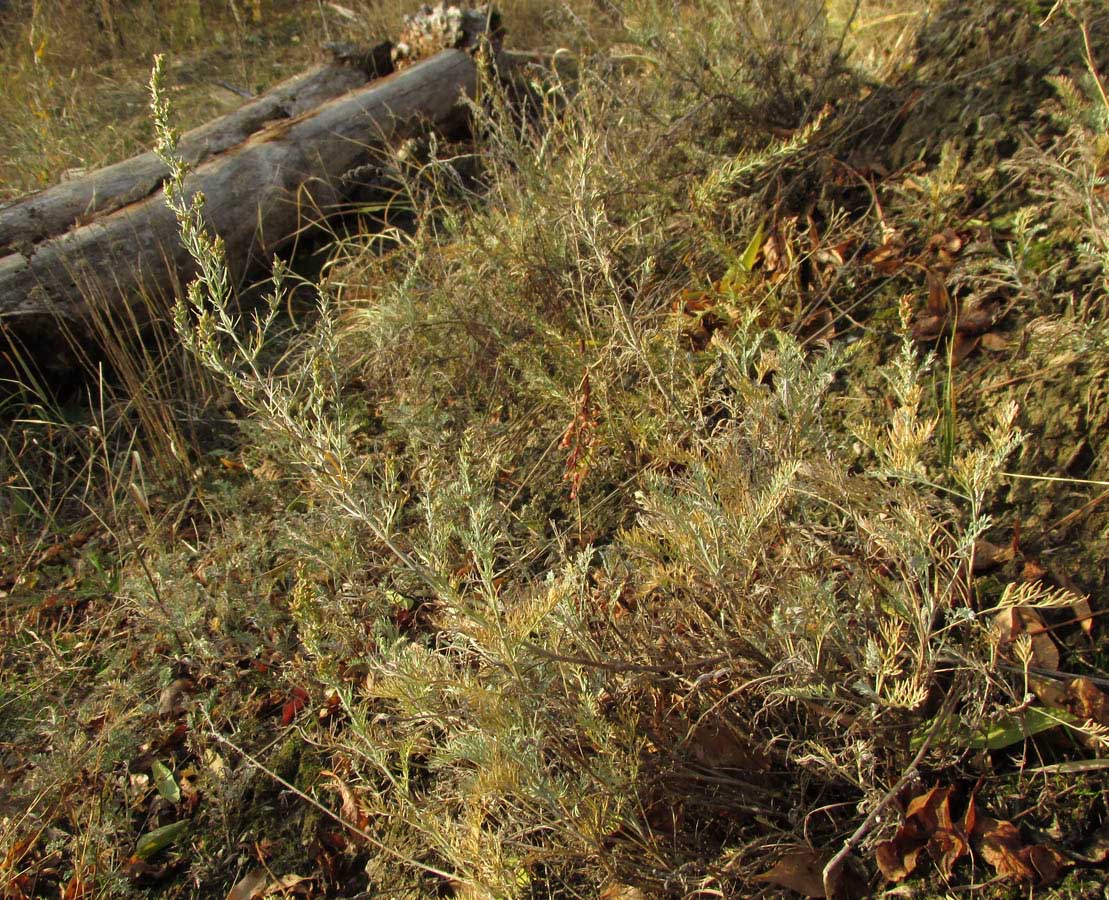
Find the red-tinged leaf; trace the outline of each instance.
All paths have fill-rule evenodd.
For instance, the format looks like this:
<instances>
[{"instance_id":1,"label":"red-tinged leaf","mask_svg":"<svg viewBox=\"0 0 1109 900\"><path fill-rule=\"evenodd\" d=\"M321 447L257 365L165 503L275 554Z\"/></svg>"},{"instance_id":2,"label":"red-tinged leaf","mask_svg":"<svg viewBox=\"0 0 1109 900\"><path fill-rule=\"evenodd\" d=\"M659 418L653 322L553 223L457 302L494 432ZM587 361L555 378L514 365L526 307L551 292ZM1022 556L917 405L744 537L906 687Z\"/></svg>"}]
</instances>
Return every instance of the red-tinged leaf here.
<instances>
[{"instance_id":1,"label":"red-tinged leaf","mask_svg":"<svg viewBox=\"0 0 1109 900\"><path fill-rule=\"evenodd\" d=\"M291 692L291 696L287 699L282 708L282 723L289 726L302 709L307 705L309 698L308 692L298 687L294 687Z\"/></svg>"},{"instance_id":2,"label":"red-tinged leaf","mask_svg":"<svg viewBox=\"0 0 1109 900\"><path fill-rule=\"evenodd\" d=\"M949 804L952 788L937 786L911 800L906 809L906 819L915 819L917 824L926 834L930 834L938 828L950 829L952 827Z\"/></svg>"},{"instance_id":3,"label":"red-tinged leaf","mask_svg":"<svg viewBox=\"0 0 1109 900\"><path fill-rule=\"evenodd\" d=\"M833 854L826 851L819 851L806 848L798 848L781 857L771 869L759 875L754 876L754 880L776 885L799 893L807 897L822 898L826 897L823 881L823 870Z\"/></svg>"},{"instance_id":4,"label":"red-tinged leaf","mask_svg":"<svg viewBox=\"0 0 1109 900\"><path fill-rule=\"evenodd\" d=\"M93 895L93 886L90 879L91 872L87 870L78 870L63 887L61 893L61 900L85 900Z\"/></svg>"}]
</instances>

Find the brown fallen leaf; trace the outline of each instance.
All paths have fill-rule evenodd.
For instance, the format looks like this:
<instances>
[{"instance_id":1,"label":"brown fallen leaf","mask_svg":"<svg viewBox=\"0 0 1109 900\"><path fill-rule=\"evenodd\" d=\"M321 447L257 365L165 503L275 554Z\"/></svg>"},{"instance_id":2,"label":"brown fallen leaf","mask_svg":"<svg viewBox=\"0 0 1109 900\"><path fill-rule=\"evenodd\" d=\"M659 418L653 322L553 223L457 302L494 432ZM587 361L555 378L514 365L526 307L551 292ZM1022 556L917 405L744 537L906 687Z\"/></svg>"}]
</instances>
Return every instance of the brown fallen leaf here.
<instances>
[{"instance_id":1,"label":"brown fallen leaf","mask_svg":"<svg viewBox=\"0 0 1109 900\"><path fill-rule=\"evenodd\" d=\"M320 774L333 779L342 799L341 813L344 820L348 823L360 829L365 829L369 823L369 819L358 800L354 792L339 775L334 772L324 770Z\"/></svg>"},{"instance_id":2,"label":"brown fallen leaf","mask_svg":"<svg viewBox=\"0 0 1109 900\"><path fill-rule=\"evenodd\" d=\"M823 869L834 854L827 851L820 851L802 847L790 851L780 858L770 870L755 876L753 880L772 884L792 890L807 897L822 898L826 897L823 879Z\"/></svg>"},{"instance_id":3,"label":"brown fallen leaf","mask_svg":"<svg viewBox=\"0 0 1109 900\"><path fill-rule=\"evenodd\" d=\"M952 819L950 806L953 788L937 786L912 799L906 808L905 821L892 839L879 845L876 852L876 860L887 881L901 881L917 869L922 853L926 850L946 877L950 877L957 861L968 853L969 845L962 823ZM973 815L968 808L968 816Z\"/></svg>"},{"instance_id":4,"label":"brown fallen leaf","mask_svg":"<svg viewBox=\"0 0 1109 900\"><path fill-rule=\"evenodd\" d=\"M1053 848L1043 845L1034 845L1028 848L1028 859L1035 871L1041 884L1049 884L1057 880L1063 869L1073 864L1069 859Z\"/></svg>"},{"instance_id":5,"label":"brown fallen leaf","mask_svg":"<svg viewBox=\"0 0 1109 900\"><path fill-rule=\"evenodd\" d=\"M950 295L944 280L939 274L930 268L926 274L926 281L928 289L928 294L926 302L926 309L930 315L941 317L945 319L949 316L951 309L951 302Z\"/></svg>"},{"instance_id":6,"label":"brown fallen leaf","mask_svg":"<svg viewBox=\"0 0 1109 900\"><path fill-rule=\"evenodd\" d=\"M951 356L952 364L957 366L973 353L980 343L980 337L969 333L965 331L960 330L956 332L951 348Z\"/></svg>"},{"instance_id":7,"label":"brown fallen leaf","mask_svg":"<svg viewBox=\"0 0 1109 900\"><path fill-rule=\"evenodd\" d=\"M868 252L864 257L864 262L874 267L879 274L886 275L891 275L903 268L905 264L902 255L902 247L898 241L890 241Z\"/></svg>"},{"instance_id":8,"label":"brown fallen leaf","mask_svg":"<svg viewBox=\"0 0 1109 900\"><path fill-rule=\"evenodd\" d=\"M169 718L180 714L184 711L187 695L196 687L191 679L183 677L177 679L163 689L159 698L158 715L164 718Z\"/></svg>"},{"instance_id":9,"label":"brown fallen leaf","mask_svg":"<svg viewBox=\"0 0 1109 900\"><path fill-rule=\"evenodd\" d=\"M92 870L84 868L79 868L61 890L61 900L85 900L93 896Z\"/></svg>"},{"instance_id":10,"label":"brown fallen leaf","mask_svg":"<svg viewBox=\"0 0 1109 900\"><path fill-rule=\"evenodd\" d=\"M969 852L969 844L965 837L952 830L944 829L939 829L930 838L927 845L928 852L946 879L952 876L954 867L958 860Z\"/></svg>"},{"instance_id":11,"label":"brown fallen leaf","mask_svg":"<svg viewBox=\"0 0 1109 900\"><path fill-rule=\"evenodd\" d=\"M916 870L920 857L924 852L929 837L915 824L905 823L899 829L894 838L880 843L876 849L876 862L886 881L901 882Z\"/></svg>"},{"instance_id":12,"label":"brown fallen leaf","mask_svg":"<svg viewBox=\"0 0 1109 900\"><path fill-rule=\"evenodd\" d=\"M934 234L927 241L925 246L927 250L939 253L946 253L953 256L959 252L963 245L963 239L953 229L949 228Z\"/></svg>"},{"instance_id":13,"label":"brown fallen leaf","mask_svg":"<svg viewBox=\"0 0 1109 900\"><path fill-rule=\"evenodd\" d=\"M911 334L914 340L924 342L938 339L947 329L947 321L946 316L934 315L923 315L915 318L911 327Z\"/></svg>"},{"instance_id":14,"label":"brown fallen leaf","mask_svg":"<svg viewBox=\"0 0 1109 900\"><path fill-rule=\"evenodd\" d=\"M717 719L705 719L697 726L690 739L690 748L697 761L708 767L738 769L749 771L764 771L769 768L770 761L763 752L742 736L725 722Z\"/></svg>"},{"instance_id":15,"label":"brown fallen leaf","mask_svg":"<svg viewBox=\"0 0 1109 900\"><path fill-rule=\"evenodd\" d=\"M1080 677L1072 680L1067 684L1066 691L1069 701L1069 707L1074 714L1083 720L1092 720L1098 724L1109 727L1109 696L1095 685L1088 678Z\"/></svg>"},{"instance_id":16,"label":"brown fallen leaf","mask_svg":"<svg viewBox=\"0 0 1109 900\"><path fill-rule=\"evenodd\" d=\"M807 341L829 341L836 336L836 332L833 315L829 309L820 309L809 315L802 323L800 327L800 335Z\"/></svg>"},{"instance_id":17,"label":"brown fallen leaf","mask_svg":"<svg viewBox=\"0 0 1109 900\"><path fill-rule=\"evenodd\" d=\"M1066 709L1068 705L1068 697L1065 685L1056 679L1029 674L1028 679L1029 686L1034 694L1046 708Z\"/></svg>"},{"instance_id":18,"label":"brown fallen leaf","mask_svg":"<svg viewBox=\"0 0 1109 900\"><path fill-rule=\"evenodd\" d=\"M924 831L930 833L938 828L951 830L950 801L953 788L937 786L911 800L906 809L906 819L914 819Z\"/></svg>"},{"instance_id":19,"label":"brown fallen leaf","mask_svg":"<svg viewBox=\"0 0 1109 900\"><path fill-rule=\"evenodd\" d=\"M261 893L269 878L268 874L264 868L259 867L254 869L241 878L231 889L228 894L226 900L255 900Z\"/></svg>"},{"instance_id":20,"label":"brown fallen leaf","mask_svg":"<svg viewBox=\"0 0 1109 900\"><path fill-rule=\"evenodd\" d=\"M1092 636L1095 620L1093 611L1089 602L1089 598L1074 580L1064 572L1054 571L1051 576L1058 586L1066 590L1074 596L1074 601L1069 607L1073 614L1076 621L1088 636ZM1109 497L1109 492L1105 495ZM1053 527L1058 527L1058 523Z\"/></svg>"},{"instance_id":21,"label":"brown fallen leaf","mask_svg":"<svg viewBox=\"0 0 1109 900\"><path fill-rule=\"evenodd\" d=\"M958 332L962 332L972 335L980 335L991 329L997 320L998 308L996 302L975 298L961 306L958 314L956 328Z\"/></svg>"},{"instance_id":22,"label":"brown fallen leaf","mask_svg":"<svg viewBox=\"0 0 1109 900\"><path fill-rule=\"evenodd\" d=\"M1000 353L1009 349L1011 345L1005 337L996 331L990 331L982 335L982 346L987 350L994 353Z\"/></svg>"},{"instance_id":23,"label":"brown fallen leaf","mask_svg":"<svg viewBox=\"0 0 1109 900\"><path fill-rule=\"evenodd\" d=\"M982 858L994 868L998 876L1016 878L1020 880L1035 881L1038 875L1026 857L1026 848L1015 825L1008 821L998 820L988 816L979 816L975 833L978 843L977 849Z\"/></svg>"},{"instance_id":24,"label":"brown fallen leaf","mask_svg":"<svg viewBox=\"0 0 1109 900\"><path fill-rule=\"evenodd\" d=\"M262 897L269 897L274 896L287 897L293 895L308 895L312 889L313 878L290 873L273 880L265 886L260 895Z\"/></svg>"},{"instance_id":25,"label":"brown fallen leaf","mask_svg":"<svg viewBox=\"0 0 1109 900\"><path fill-rule=\"evenodd\" d=\"M1027 559L1024 564L1021 574L1021 578L1027 582L1036 581L1042 579L1048 574L1047 569L1036 560L1032 559Z\"/></svg>"},{"instance_id":26,"label":"brown fallen leaf","mask_svg":"<svg viewBox=\"0 0 1109 900\"><path fill-rule=\"evenodd\" d=\"M979 539L974 542L974 554L972 566L972 573L979 574L989 571L1015 558L1015 552L1012 547L1002 547L984 539Z\"/></svg>"},{"instance_id":27,"label":"brown fallen leaf","mask_svg":"<svg viewBox=\"0 0 1109 900\"><path fill-rule=\"evenodd\" d=\"M1023 634L1027 634L1031 641L1032 655L1032 664L1043 669L1058 670L1060 661L1059 651L1050 635L1047 626L1037 610L1031 607L1023 606L1004 609L995 615L995 628L999 646L1004 649Z\"/></svg>"},{"instance_id":28,"label":"brown fallen leaf","mask_svg":"<svg viewBox=\"0 0 1109 900\"><path fill-rule=\"evenodd\" d=\"M977 819L974 831L975 846L982 858L993 867L999 877L1045 884L1055 881L1066 867L1073 865L1072 861L1053 848L1042 844L1034 845L1025 845L1019 831L1013 823L981 815Z\"/></svg>"}]
</instances>

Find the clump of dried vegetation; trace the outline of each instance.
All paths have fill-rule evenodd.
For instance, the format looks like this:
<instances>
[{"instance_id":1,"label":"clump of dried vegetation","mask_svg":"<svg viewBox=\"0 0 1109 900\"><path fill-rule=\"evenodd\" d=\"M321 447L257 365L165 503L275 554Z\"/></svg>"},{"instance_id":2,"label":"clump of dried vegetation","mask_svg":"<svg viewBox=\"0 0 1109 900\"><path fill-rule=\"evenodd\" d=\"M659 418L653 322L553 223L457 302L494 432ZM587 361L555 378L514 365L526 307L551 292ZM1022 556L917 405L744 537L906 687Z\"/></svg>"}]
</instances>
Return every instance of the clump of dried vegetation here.
<instances>
[{"instance_id":1,"label":"clump of dried vegetation","mask_svg":"<svg viewBox=\"0 0 1109 900\"><path fill-rule=\"evenodd\" d=\"M635 2L563 5L548 27L574 47L575 65L532 69L527 90L508 90L489 72L467 144L406 146L385 162L396 189L374 232L343 238L320 276L315 313L285 325L283 279L251 324L238 317L223 279L220 245L175 180L166 191L204 273L178 308L177 329L198 373L179 413L207 410L164 467L147 462L157 426L93 398L85 421L25 385L0 468L9 491L0 739L6 800L0 800L0 884L13 897L58 890L64 895L498 897L867 896L888 886L930 897L961 889L1099 897L1108 851L1103 759L1109 732L1109 666L1099 620L1106 581L1109 231L1109 17L1095 4L946 4L933 11L871 3ZM173 158L164 73L156 72L154 112L163 152Z\"/></svg>"}]
</instances>

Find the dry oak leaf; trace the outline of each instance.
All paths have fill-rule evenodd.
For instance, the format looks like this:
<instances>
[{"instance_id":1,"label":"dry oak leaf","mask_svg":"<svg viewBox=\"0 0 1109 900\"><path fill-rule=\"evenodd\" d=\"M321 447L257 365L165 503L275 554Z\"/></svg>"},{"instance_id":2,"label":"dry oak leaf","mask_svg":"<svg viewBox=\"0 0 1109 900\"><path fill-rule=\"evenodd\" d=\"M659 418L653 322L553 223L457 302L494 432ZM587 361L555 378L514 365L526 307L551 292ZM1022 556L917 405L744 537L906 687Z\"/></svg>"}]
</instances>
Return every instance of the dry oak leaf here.
<instances>
[{"instance_id":1,"label":"dry oak leaf","mask_svg":"<svg viewBox=\"0 0 1109 900\"><path fill-rule=\"evenodd\" d=\"M994 868L999 877L1046 884L1056 879L1064 867L1072 865L1071 861L1052 848L1042 845L1025 845L1016 826L1009 822L986 816L979 816L974 829L976 848L981 857Z\"/></svg>"},{"instance_id":2,"label":"dry oak leaf","mask_svg":"<svg viewBox=\"0 0 1109 900\"><path fill-rule=\"evenodd\" d=\"M978 852L986 862L993 866L1000 877L1014 877L1020 880L1035 880L1036 874L1025 853L1028 848L1024 845L1018 829L1011 822L1000 820L987 816L980 816L976 825L975 836L978 842Z\"/></svg>"},{"instance_id":3,"label":"dry oak leaf","mask_svg":"<svg viewBox=\"0 0 1109 900\"><path fill-rule=\"evenodd\" d=\"M830 885L830 894L825 891L824 869L835 854L831 851L814 850L807 847L797 847L787 853L767 872L754 876L752 880L780 886L805 896L830 900L860 900L870 895L869 886L856 867L854 858L848 856L832 875Z\"/></svg>"},{"instance_id":4,"label":"dry oak leaf","mask_svg":"<svg viewBox=\"0 0 1109 900\"><path fill-rule=\"evenodd\" d=\"M735 728L720 720L707 719L699 723L691 736L690 748L697 761L710 768L726 768L750 771L765 771L771 766L768 757L754 745L742 737Z\"/></svg>"},{"instance_id":5,"label":"dry oak leaf","mask_svg":"<svg viewBox=\"0 0 1109 900\"><path fill-rule=\"evenodd\" d=\"M823 879L823 869L834 854L830 852L801 847L788 852L778 860L772 868L761 874L754 876L753 880L780 886L801 894L807 897L822 898L826 897Z\"/></svg>"},{"instance_id":6,"label":"dry oak leaf","mask_svg":"<svg viewBox=\"0 0 1109 900\"><path fill-rule=\"evenodd\" d=\"M950 807L953 788L937 786L910 801L905 812L905 821L892 839L879 844L876 850L876 862L888 881L901 881L916 869L922 852L926 850L936 862L945 877L950 877L955 863L969 851L964 823L953 820Z\"/></svg>"}]
</instances>

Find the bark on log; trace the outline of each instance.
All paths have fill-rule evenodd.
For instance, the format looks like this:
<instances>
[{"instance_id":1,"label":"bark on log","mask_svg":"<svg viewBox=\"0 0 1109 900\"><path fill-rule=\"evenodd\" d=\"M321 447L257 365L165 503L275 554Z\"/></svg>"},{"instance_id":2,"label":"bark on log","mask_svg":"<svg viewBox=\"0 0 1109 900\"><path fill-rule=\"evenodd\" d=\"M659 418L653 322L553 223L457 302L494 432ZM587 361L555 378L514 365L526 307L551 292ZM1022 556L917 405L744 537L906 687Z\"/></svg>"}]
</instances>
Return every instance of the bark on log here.
<instances>
[{"instance_id":1,"label":"bark on log","mask_svg":"<svg viewBox=\"0 0 1109 900\"><path fill-rule=\"evenodd\" d=\"M14 252L30 252L34 244L151 195L160 188L168 171L152 152L147 152L0 206L0 256ZM390 45L383 44L369 52L357 63L321 65L287 80L234 111L182 135L178 152L192 167L235 146L272 120L293 118L318 105L364 85L370 79L391 73Z\"/></svg>"},{"instance_id":2,"label":"bark on log","mask_svg":"<svg viewBox=\"0 0 1109 900\"><path fill-rule=\"evenodd\" d=\"M209 227L224 238L233 276L241 279L255 263L268 263L275 251L313 221L341 208L344 195L342 175L371 160L375 147L427 126L443 125L456 115L461 93L473 96L478 78L475 62L464 52L449 49L402 72L383 78L294 116L268 124L231 149L198 165L184 183L188 195L201 190L207 199L205 214ZM13 333L25 348L56 332L59 316L80 331L90 297L101 297L106 303L132 302L144 292L167 295L177 287L178 273L191 273L192 266L178 239L176 223L159 189L152 194L35 245L30 254L12 253L0 258L0 329Z\"/></svg>"}]
</instances>

